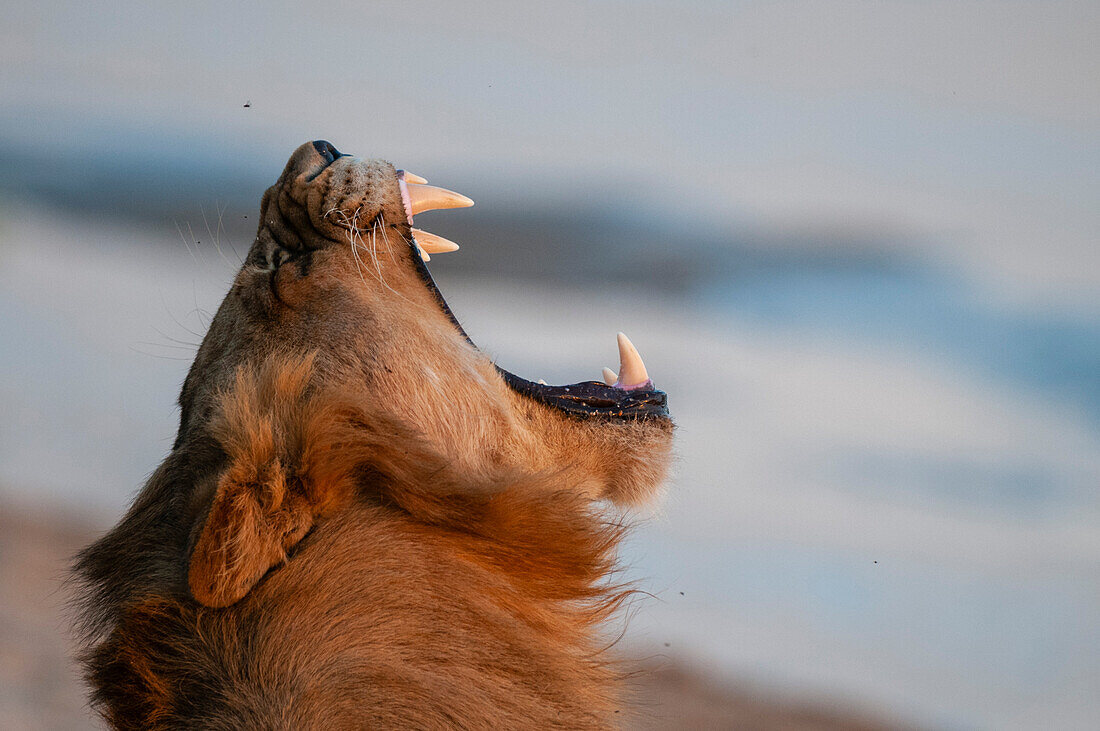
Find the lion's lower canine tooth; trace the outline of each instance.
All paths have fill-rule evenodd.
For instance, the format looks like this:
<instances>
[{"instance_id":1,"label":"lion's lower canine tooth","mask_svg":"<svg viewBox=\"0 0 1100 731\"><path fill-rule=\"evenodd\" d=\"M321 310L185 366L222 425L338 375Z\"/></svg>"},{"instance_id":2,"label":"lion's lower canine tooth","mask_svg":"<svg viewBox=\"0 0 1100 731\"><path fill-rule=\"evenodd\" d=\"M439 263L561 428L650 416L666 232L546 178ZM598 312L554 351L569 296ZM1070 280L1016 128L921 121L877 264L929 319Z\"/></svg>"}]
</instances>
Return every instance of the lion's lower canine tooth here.
<instances>
[{"instance_id":1,"label":"lion's lower canine tooth","mask_svg":"<svg viewBox=\"0 0 1100 731\"><path fill-rule=\"evenodd\" d=\"M407 170L401 170L400 172L407 183L422 184L427 184L428 180Z\"/></svg>"},{"instance_id":2,"label":"lion's lower canine tooth","mask_svg":"<svg viewBox=\"0 0 1100 731\"><path fill-rule=\"evenodd\" d=\"M419 246L428 253L444 253L456 251L460 248L458 244L442 237L419 229L411 228L414 238Z\"/></svg>"},{"instance_id":3,"label":"lion's lower canine tooth","mask_svg":"<svg viewBox=\"0 0 1100 731\"><path fill-rule=\"evenodd\" d=\"M624 333L620 332L616 335L620 357L620 368L618 376L618 381L621 386L629 387L645 383L649 378L643 362L637 350Z\"/></svg>"},{"instance_id":4,"label":"lion's lower canine tooth","mask_svg":"<svg viewBox=\"0 0 1100 731\"><path fill-rule=\"evenodd\" d=\"M418 252L421 258L424 262L430 261L430 257L427 251L425 251L417 242L416 247Z\"/></svg>"},{"instance_id":5,"label":"lion's lower canine tooth","mask_svg":"<svg viewBox=\"0 0 1100 731\"><path fill-rule=\"evenodd\" d=\"M609 386L614 386L618 378L616 373L609 368L605 367L602 370L602 374L604 382Z\"/></svg>"},{"instance_id":6,"label":"lion's lower canine tooth","mask_svg":"<svg viewBox=\"0 0 1100 731\"><path fill-rule=\"evenodd\" d=\"M413 183L407 183L407 189L410 207L413 215L430 210L468 207L474 205L474 201L456 192L435 186Z\"/></svg>"}]
</instances>

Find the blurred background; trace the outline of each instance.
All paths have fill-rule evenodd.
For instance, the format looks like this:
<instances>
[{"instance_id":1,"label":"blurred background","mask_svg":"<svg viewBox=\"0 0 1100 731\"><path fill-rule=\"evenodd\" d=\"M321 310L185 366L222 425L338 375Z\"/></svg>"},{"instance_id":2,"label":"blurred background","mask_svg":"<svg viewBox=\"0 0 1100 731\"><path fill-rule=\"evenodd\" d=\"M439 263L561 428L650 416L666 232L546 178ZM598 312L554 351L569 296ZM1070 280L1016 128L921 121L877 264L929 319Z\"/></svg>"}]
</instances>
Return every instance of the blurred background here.
<instances>
[{"instance_id":1,"label":"blurred background","mask_svg":"<svg viewBox=\"0 0 1100 731\"><path fill-rule=\"evenodd\" d=\"M0 1L0 57L0 719L4 728L90 727L70 666L58 584L65 553L114 522L171 445L178 417L174 400L196 345L251 241L260 197L298 143L321 137L356 155L382 157L477 200L474 209L418 216L418 225L461 243L461 252L433 258L430 268L471 337L508 369L553 383L598 379L601 365L616 366L615 331L630 333L679 422L678 463L663 506L644 518L623 555L631 576L653 595L634 604L623 647L705 685L690 704L667 686L648 696L656 726L730 725L744 703L821 711L820 726L864 720L926 728L1087 728L1100 719L1100 6L1095 2L686 2L425 3L23 2ZM760 711L755 728L797 722Z\"/></svg>"}]
</instances>

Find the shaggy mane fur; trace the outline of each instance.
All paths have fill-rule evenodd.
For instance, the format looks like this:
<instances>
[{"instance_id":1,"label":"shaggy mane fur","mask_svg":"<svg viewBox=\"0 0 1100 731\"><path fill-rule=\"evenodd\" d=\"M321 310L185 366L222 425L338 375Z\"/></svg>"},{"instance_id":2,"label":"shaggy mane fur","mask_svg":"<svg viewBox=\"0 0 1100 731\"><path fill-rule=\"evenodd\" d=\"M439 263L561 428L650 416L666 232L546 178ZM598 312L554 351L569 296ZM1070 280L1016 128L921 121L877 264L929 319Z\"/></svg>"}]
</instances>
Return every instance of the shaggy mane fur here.
<instances>
[{"instance_id":1,"label":"shaggy mane fur","mask_svg":"<svg viewBox=\"0 0 1100 731\"><path fill-rule=\"evenodd\" d=\"M570 469L533 477L506 470L475 475L460 474L408 429L348 391L307 393L312 360L275 359L238 372L234 389L225 392L212 429L227 462L217 498L185 542L198 547L208 535L214 547L202 565L191 563L190 586L210 595L241 577L256 581L272 565L281 565L230 608L211 608L195 603L178 575L185 547L145 557L145 571L164 580L136 588L128 574L136 544L168 546L184 536L167 520L151 535L150 507L139 503L119 528L80 555L78 571L90 589L84 608L89 638L106 637L84 656L96 706L116 728L170 728L193 724L209 728L317 728L355 700L363 726L470 727L524 725L537 716L552 727L604 726L614 711L613 670L600 656L605 641L594 629L618 607L629 591L608 581L622 525L607 521L571 484ZM451 653L467 658L465 667L445 660ZM315 650L308 658L295 651L301 645ZM347 560L354 554L369 557L369 563Z\"/></svg>"}]
</instances>

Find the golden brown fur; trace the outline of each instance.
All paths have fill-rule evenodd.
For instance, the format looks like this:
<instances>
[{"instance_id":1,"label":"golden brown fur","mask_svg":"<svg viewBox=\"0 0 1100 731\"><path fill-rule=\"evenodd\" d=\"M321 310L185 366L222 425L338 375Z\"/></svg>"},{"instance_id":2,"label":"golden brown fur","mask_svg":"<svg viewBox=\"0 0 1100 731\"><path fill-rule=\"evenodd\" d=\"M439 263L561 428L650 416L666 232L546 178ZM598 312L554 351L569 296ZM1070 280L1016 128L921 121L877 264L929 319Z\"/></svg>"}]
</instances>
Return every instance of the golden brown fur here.
<instances>
[{"instance_id":1,"label":"golden brown fur","mask_svg":"<svg viewBox=\"0 0 1100 731\"><path fill-rule=\"evenodd\" d=\"M621 529L601 516L599 500L635 505L656 490L667 467L672 425L666 420L582 420L515 393L447 317L415 271L392 165L341 158L324 168L315 145L296 150L281 178L265 195L257 239L201 347L181 395L181 429L176 444L118 527L83 552L77 569L87 589L83 605L88 649L85 665L97 707L116 728L599 728L614 724L614 673L602 658L599 626L624 596L608 579Z\"/></svg>"}]
</instances>

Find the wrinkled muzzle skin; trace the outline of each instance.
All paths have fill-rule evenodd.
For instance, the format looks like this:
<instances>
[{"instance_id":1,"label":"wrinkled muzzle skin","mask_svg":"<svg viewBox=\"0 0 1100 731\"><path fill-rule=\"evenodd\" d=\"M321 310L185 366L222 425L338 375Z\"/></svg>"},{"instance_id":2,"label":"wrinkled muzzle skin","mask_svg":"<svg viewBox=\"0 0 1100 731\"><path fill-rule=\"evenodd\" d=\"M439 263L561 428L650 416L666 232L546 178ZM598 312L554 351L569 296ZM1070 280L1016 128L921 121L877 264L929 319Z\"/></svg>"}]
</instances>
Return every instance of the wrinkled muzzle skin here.
<instances>
[{"instance_id":1,"label":"wrinkled muzzle skin","mask_svg":"<svg viewBox=\"0 0 1100 731\"><path fill-rule=\"evenodd\" d=\"M655 494L667 472L673 431L660 391L619 391L596 383L543 388L502 371L468 339L432 282L415 244L404 178L390 163L342 155L326 142L299 146L262 201L258 235L196 355L180 396L181 424L173 449L121 523L79 557L88 674L99 711L115 727L290 728L388 726L521 726L604 727L612 722L612 674L597 658L598 625L624 596L605 583L619 532L601 517L601 501L636 506Z\"/></svg>"}]
</instances>

